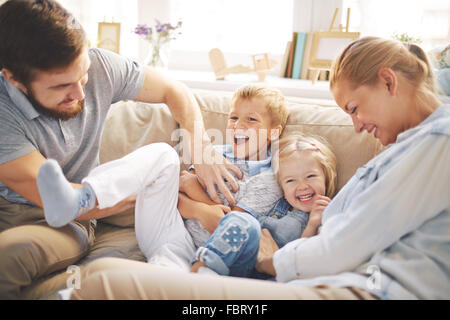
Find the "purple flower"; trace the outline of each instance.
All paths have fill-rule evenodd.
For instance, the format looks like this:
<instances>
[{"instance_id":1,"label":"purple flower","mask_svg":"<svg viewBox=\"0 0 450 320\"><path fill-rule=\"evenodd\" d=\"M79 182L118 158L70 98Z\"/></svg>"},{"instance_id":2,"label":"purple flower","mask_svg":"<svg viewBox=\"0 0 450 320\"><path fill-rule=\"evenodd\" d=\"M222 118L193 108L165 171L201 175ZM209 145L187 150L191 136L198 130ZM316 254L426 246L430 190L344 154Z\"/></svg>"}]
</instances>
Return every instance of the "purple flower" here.
<instances>
[{"instance_id":1,"label":"purple flower","mask_svg":"<svg viewBox=\"0 0 450 320\"><path fill-rule=\"evenodd\" d=\"M135 29L134 33L140 35L144 35L146 36L152 33L151 27L149 27L145 24L138 24L136 28Z\"/></svg>"},{"instance_id":2,"label":"purple flower","mask_svg":"<svg viewBox=\"0 0 450 320\"><path fill-rule=\"evenodd\" d=\"M134 33L145 38L153 43L165 42L176 39L176 36L182 34L178 29L182 27L182 22L180 21L176 24L172 25L169 23L163 23L155 17L155 25L152 27L150 27L145 24L138 24L135 29Z\"/></svg>"},{"instance_id":3,"label":"purple flower","mask_svg":"<svg viewBox=\"0 0 450 320\"><path fill-rule=\"evenodd\" d=\"M158 33L167 32L167 24L164 24L157 26L156 30Z\"/></svg>"}]
</instances>

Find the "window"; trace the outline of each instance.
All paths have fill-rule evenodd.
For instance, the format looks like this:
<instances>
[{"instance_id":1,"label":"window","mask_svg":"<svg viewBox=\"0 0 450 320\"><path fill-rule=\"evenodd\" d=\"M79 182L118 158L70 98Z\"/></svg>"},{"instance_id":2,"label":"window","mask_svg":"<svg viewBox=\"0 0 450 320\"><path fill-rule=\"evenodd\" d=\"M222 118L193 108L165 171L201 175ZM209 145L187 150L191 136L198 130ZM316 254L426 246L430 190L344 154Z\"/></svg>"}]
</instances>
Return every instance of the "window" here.
<instances>
[{"instance_id":1,"label":"window","mask_svg":"<svg viewBox=\"0 0 450 320\"><path fill-rule=\"evenodd\" d=\"M121 54L135 59L139 59L138 50L138 43L139 39L133 33L134 28L138 19L138 1L134 0L82 0L59 0L62 6L72 13L86 31L91 46L95 47L97 43L98 27L98 22L117 22L121 23L120 52Z\"/></svg>"},{"instance_id":2,"label":"window","mask_svg":"<svg viewBox=\"0 0 450 320\"><path fill-rule=\"evenodd\" d=\"M268 52L271 56L282 57L287 43L292 38L293 8L293 0L198 0L171 0L171 22L183 20L182 36L173 43L170 63L170 67L181 68L191 68L197 70L210 70L207 52L213 48L220 48L224 53L228 64L251 64L250 55Z\"/></svg>"},{"instance_id":3,"label":"window","mask_svg":"<svg viewBox=\"0 0 450 320\"><path fill-rule=\"evenodd\" d=\"M183 21L183 37L174 44L174 48L190 51L208 51L215 46L225 52L242 53L253 53L270 52L276 54L283 54L286 43L292 36L292 16L293 0L244 0L192 0L188 1L182 0L173 0L172 10L172 16L177 17Z\"/></svg>"},{"instance_id":4,"label":"window","mask_svg":"<svg viewBox=\"0 0 450 320\"><path fill-rule=\"evenodd\" d=\"M427 51L450 43L450 1L446 0L309 0L119 0L60 0L79 20L87 32L92 45L96 46L97 36L97 22L121 22L121 54L142 62L147 56L148 44L133 34L134 27L139 23L154 24L154 18L158 18L162 21L175 23L179 20L183 20L182 34L171 46L169 68L202 71L211 71L208 54L209 50L216 47L223 51L228 65L244 64L251 65L252 61L250 55L268 52L271 58L281 61L287 42L291 40L293 31L308 32L316 30L328 30L335 8L340 7L340 19L344 26L346 22L346 9L351 7L350 31L360 31L362 36L372 35L390 38L395 34L407 33L410 37L422 39L421 46Z\"/></svg>"},{"instance_id":5,"label":"window","mask_svg":"<svg viewBox=\"0 0 450 320\"><path fill-rule=\"evenodd\" d=\"M343 8L351 8L350 30L360 31L362 36L371 35L390 38L395 34L401 34L406 33L411 37L421 39L420 45L426 52L437 47L450 44L450 1L446 0L394 0L343 0ZM346 13L342 15L342 24L345 25Z\"/></svg>"}]
</instances>

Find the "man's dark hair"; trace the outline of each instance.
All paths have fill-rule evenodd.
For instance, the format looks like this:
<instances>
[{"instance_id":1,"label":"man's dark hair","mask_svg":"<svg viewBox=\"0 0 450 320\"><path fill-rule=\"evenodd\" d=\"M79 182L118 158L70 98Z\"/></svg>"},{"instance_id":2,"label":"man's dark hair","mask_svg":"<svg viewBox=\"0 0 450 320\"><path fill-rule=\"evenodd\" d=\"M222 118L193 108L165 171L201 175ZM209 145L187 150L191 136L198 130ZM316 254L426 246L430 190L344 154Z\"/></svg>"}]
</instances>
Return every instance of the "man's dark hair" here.
<instances>
[{"instance_id":1,"label":"man's dark hair","mask_svg":"<svg viewBox=\"0 0 450 320\"><path fill-rule=\"evenodd\" d=\"M11 72L16 80L26 85L32 81L36 71L45 71L68 66L80 55L87 42L86 34L80 25L70 13L57 2L52 0L9 0L0 6L0 69L5 68Z\"/></svg>"}]
</instances>

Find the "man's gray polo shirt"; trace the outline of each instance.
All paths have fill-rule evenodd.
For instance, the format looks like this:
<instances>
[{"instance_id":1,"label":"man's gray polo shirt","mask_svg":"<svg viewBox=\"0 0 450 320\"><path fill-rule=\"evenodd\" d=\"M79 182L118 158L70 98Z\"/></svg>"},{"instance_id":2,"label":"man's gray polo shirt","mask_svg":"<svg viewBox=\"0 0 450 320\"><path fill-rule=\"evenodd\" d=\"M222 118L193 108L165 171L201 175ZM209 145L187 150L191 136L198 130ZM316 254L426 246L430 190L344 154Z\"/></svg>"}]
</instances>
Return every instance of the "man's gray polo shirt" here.
<instances>
[{"instance_id":1,"label":"man's gray polo shirt","mask_svg":"<svg viewBox=\"0 0 450 320\"><path fill-rule=\"evenodd\" d=\"M89 50L89 56L91 64L88 74L89 79L85 87L85 102L83 112L68 121L55 120L37 112L30 103L24 94L10 83L0 74L0 165L26 155L37 150L46 158L56 159L62 168L65 175L70 182L79 183L93 168L99 164L99 150L102 132L110 105L121 100L136 98L143 85L145 74L144 68L136 63L109 51L94 48ZM29 202L7 187L0 180L0 196L11 202L31 204Z\"/></svg>"}]
</instances>

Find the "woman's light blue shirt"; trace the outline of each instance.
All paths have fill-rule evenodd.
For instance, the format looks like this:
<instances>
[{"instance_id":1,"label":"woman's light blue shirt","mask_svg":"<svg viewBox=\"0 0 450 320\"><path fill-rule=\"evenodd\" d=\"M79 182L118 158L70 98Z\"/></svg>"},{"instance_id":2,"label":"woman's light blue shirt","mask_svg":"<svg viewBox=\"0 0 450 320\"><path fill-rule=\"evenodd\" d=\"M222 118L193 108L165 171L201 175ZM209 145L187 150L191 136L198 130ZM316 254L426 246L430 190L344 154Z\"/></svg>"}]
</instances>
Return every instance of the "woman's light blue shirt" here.
<instances>
[{"instance_id":1,"label":"woman's light blue shirt","mask_svg":"<svg viewBox=\"0 0 450 320\"><path fill-rule=\"evenodd\" d=\"M400 134L396 142L359 169L323 212L323 226L319 235L311 238L304 238L291 242L274 254L274 265L277 272L277 281L289 282L294 285L314 286L320 284L343 287L350 286L362 288L384 299L450 299L450 105L442 105L419 125Z\"/></svg>"}]
</instances>

